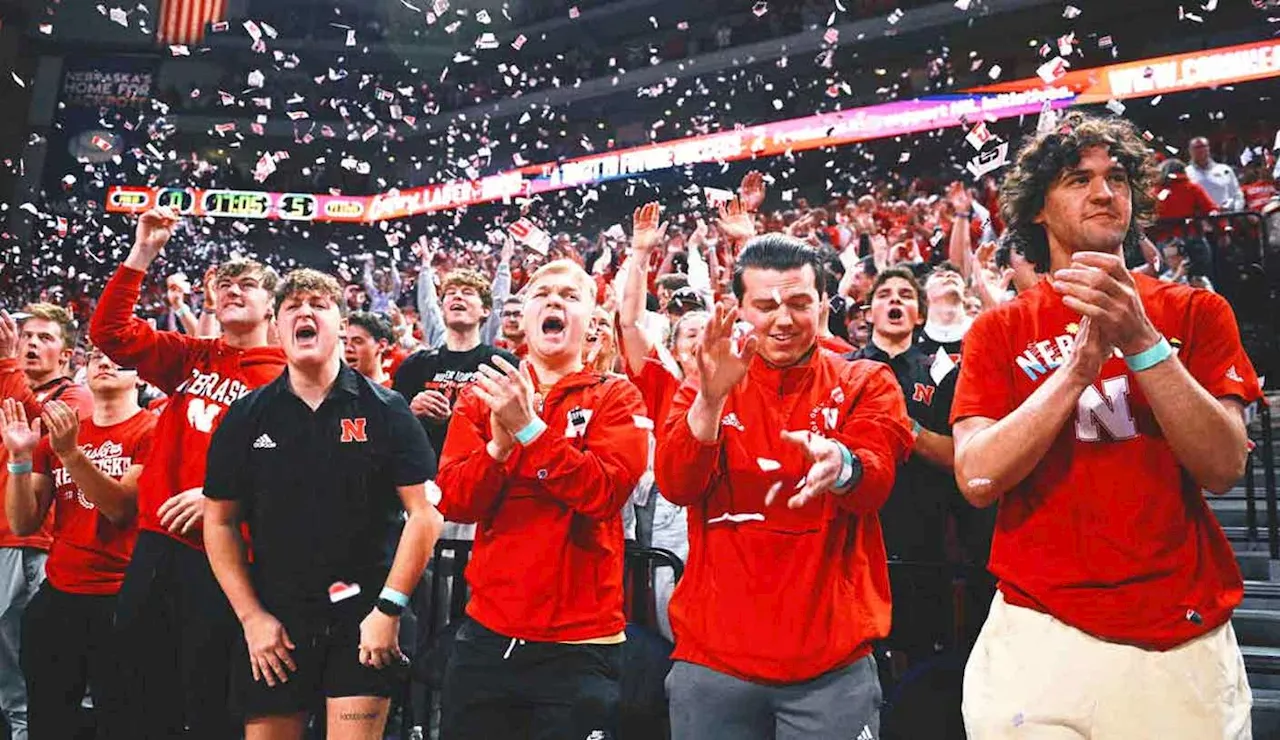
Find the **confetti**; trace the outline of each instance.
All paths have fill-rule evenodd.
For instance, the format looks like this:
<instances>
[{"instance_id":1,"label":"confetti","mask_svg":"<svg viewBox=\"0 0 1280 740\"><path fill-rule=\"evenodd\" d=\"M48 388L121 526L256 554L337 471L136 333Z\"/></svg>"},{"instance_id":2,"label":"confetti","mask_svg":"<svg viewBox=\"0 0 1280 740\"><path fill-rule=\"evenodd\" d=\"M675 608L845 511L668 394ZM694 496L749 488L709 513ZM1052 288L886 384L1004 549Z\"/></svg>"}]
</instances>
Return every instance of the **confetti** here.
<instances>
[{"instance_id":1,"label":"confetti","mask_svg":"<svg viewBox=\"0 0 1280 740\"><path fill-rule=\"evenodd\" d=\"M171 55L175 57L184 56L190 56L190 51L187 45L170 45L169 47Z\"/></svg>"},{"instance_id":2,"label":"confetti","mask_svg":"<svg viewBox=\"0 0 1280 740\"><path fill-rule=\"evenodd\" d=\"M768 11L768 6L766 0L761 0L755 3L752 9L752 13L758 18L764 16Z\"/></svg>"},{"instance_id":3,"label":"confetti","mask_svg":"<svg viewBox=\"0 0 1280 740\"><path fill-rule=\"evenodd\" d=\"M822 37L824 42L828 44L833 44L837 43L839 36L839 31L834 28L828 28Z\"/></svg>"},{"instance_id":4,"label":"confetti","mask_svg":"<svg viewBox=\"0 0 1280 740\"><path fill-rule=\"evenodd\" d=\"M1064 9L1063 13L1063 17L1069 20L1074 19L1080 16L1082 12L1079 8L1068 4Z\"/></svg>"},{"instance_id":5,"label":"confetti","mask_svg":"<svg viewBox=\"0 0 1280 740\"><path fill-rule=\"evenodd\" d=\"M580 12L578 6L573 6L569 8L568 15L570 19L576 19L580 17Z\"/></svg>"},{"instance_id":6,"label":"confetti","mask_svg":"<svg viewBox=\"0 0 1280 740\"><path fill-rule=\"evenodd\" d=\"M759 457L756 460L760 469L765 472L773 472L778 470L782 467L781 463L775 460Z\"/></svg>"},{"instance_id":7,"label":"confetti","mask_svg":"<svg viewBox=\"0 0 1280 740\"><path fill-rule=\"evenodd\" d=\"M1070 65L1067 61L1060 56L1058 56L1041 65L1037 70L1037 75L1047 84L1051 84L1066 75L1067 69Z\"/></svg>"},{"instance_id":8,"label":"confetti","mask_svg":"<svg viewBox=\"0 0 1280 740\"><path fill-rule=\"evenodd\" d=\"M513 49L519 51L524 45L527 41L526 35L520 34L513 40L511 45Z\"/></svg>"},{"instance_id":9,"label":"confetti","mask_svg":"<svg viewBox=\"0 0 1280 740\"><path fill-rule=\"evenodd\" d=\"M954 7L962 11L968 11L972 0L955 0Z\"/></svg>"},{"instance_id":10,"label":"confetti","mask_svg":"<svg viewBox=\"0 0 1280 740\"><path fill-rule=\"evenodd\" d=\"M109 14L110 20L123 27L128 27L128 19L127 12L120 8L111 8Z\"/></svg>"},{"instance_id":11,"label":"confetti","mask_svg":"<svg viewBox=\"0 0 1280 740\"><path fill-rule=\"evenodd\" d=\"M22 78L15 72L11 72L11 76L14 82L20 87L25 88L26 85Z\"/></svg>"},{"instance_id":12,"label":"confetti","mask_svg":"<svg viewBox=\"0 0 1280 740\"><path fill-rule=\"evenodd\" d=\"M1107 101L1106 106L1113 114L1119 116L1124 114L1126 107L1122 102L1116 99L1111 99Z\"/></svg>"},{"instance_id":13,"label":"confetti","mask_svg":"<svg viewBox=\"0 0 1280 740\"><path fill-rule=\"evenodd\" d=\"M49 23L42 23L38 25L38 29L41 34L47 35L51 35L54 29L53 24Z\"/></svg>"},{"instance_id":14,"label":"confetti","mask_svg":"<svg viewBox=\"0 0 1280 740\"><path fill-rule=\"evenodd\" d=\"M707 524L727 523L743 523L751 521L765 521L764 514L754 513L739 514L731 513L726 513L718 517L708 519Z\"/></svg>"}]
</instances>

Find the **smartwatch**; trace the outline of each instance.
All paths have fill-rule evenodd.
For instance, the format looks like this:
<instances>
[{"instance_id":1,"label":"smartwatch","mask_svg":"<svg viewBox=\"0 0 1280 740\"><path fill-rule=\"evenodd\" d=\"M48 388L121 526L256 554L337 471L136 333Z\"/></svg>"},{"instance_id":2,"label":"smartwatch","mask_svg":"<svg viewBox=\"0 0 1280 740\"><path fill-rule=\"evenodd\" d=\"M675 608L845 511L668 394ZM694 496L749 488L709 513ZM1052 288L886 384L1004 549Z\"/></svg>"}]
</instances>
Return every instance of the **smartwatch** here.
<instances>
[{"instance_id":1,"label":"smartwatch","mask_svg":"<svg viewBox=\"0 0 1280 740\"><path fill-rule=\"evenodd\" d=\"M379 598L375 605L377 610L391 617L400 617L404 611L404 607L386 598Z\"/></svg>"}]
</instances>

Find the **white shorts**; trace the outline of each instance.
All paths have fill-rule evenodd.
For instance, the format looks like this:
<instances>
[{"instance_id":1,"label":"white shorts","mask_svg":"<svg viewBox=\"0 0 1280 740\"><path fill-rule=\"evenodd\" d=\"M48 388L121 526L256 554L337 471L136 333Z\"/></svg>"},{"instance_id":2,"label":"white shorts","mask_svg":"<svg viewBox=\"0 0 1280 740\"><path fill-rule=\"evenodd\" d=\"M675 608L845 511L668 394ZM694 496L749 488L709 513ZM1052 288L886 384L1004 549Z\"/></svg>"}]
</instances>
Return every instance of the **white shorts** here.
<instances>
[{"instance_id":1,"label":"white shorts","mask_svg":"<svg viewBox=\"0 0 1280 740\"><path fill-rule=\"evenodd\" d=\"M1039 611L1011 605L998 593L966 667L963 691L963 715L969 740L1002 740L1008 738L1043 740L1250 740L1252 697L1242 658L1231 622L1175 648L1161 652L1100 640Z\"/></svg>"}]
</instances>

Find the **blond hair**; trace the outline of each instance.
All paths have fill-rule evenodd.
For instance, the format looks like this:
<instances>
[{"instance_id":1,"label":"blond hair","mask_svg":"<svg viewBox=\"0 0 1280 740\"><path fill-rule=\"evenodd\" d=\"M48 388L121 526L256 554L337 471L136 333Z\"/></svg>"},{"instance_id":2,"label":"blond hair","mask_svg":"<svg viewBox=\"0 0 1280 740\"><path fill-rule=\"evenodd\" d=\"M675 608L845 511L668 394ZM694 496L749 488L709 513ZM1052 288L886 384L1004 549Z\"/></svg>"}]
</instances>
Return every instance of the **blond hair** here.
<instances>
[{"instance_id":1,"label":"blond hair","mask_svg":"<svg viewBox=\"0 0 1280 740\"><path fill-rule=\"evenodd\" d=\"M336 278L320 271L308 268L301 268L288 272L275 290L275 310L278 312L283 302L289 298L302 293L313 293L327 297L335 303L344 315L346 309L343 289Z\"/></svg>"},{"instance_id":2,"label":"blond hair","mask_svg":"<svg viewBox=\"0 0 1280 740\"><path fill-rule=\"evenodd\" d=\"M275 293L280 279L278 273L270 267L254 260L243 258L234 258L219 264L215 270L215 284L223 278L233 279L245 275L257 277L262 288L269 293Z\"/></svg>"},{"instance_id":3,"label":"blond hair","mask_svg":"<svg viewBox=\"0 0 1280 740\"><path fill-rule=\"evenodd\" d=\"M24 311L29 317L44 320L59 325L65 349L72 349L76 346L77 336L76 323L67 309L52 303L34 303L25 307Z\"/></svg>"},{"instance_id":4,"label":"blond hair","mask_svg":"<svg viewBox=\"0 0 1280 740\"><path fill-rule=\"evenodd\" d=\"M595 303L597 299L597 286L595 281L583 267L574 261L566 259L560 259L549 262L537 269L529 279L525 289L526 293L543 278L552 275L568 275L576 281L583 290L584 296L588 296L591 303Z\"/></svg>"}]
</instances>

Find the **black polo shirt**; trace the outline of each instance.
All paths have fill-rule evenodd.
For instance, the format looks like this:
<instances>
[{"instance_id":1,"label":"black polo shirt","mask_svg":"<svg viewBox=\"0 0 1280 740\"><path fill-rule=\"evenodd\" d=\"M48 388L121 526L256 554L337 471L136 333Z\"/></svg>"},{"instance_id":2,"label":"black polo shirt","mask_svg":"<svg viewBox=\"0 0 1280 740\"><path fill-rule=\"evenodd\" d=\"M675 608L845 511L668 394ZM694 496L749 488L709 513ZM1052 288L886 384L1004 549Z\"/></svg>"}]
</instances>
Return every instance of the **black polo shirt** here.
<instances>
[{"instance_id":1,"label":"black polo shirt","mask_svg":"<svg viewBox=\"0 0 1280 740\"><path fill-rule=\"evenodd\" d=\"M328 396L315 412L290 390L288 369L278 379L233 403L213 436L209 449L204 494L211 499L239 501L249 528L253 557L251 572L257 594L268 608L294 610L327 605L329 587L336 582L359 584L364 595L380 591L394 555L394 534L404 511L396 487L420 484L435 477L437 460L423 430L399 394L372 383L344 363Z\"/></svg>"},{"instance_id":2,"label":"black polo shirt","mask_svg":"<svg viewBox=\"0 0 1280 740\"><path fill-rule=\"evenodd\" d=\"M944 554L946 512L952 496L959 496L952 471L941 468L914 453L898 470L893 490L880 516L889 557L907 560L940 560ZM892 369L905 397L908 415L922 427L938 434L952 435L949 417L959 371L955 368L937 382L930 374L936 356L924 352L914 343L904 352L892 358L873 341L851 355L849 359L866 359L884 363Z\"/></svg>"}]
</instances>

